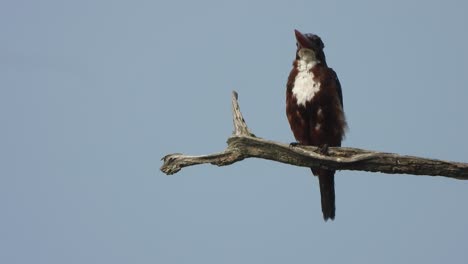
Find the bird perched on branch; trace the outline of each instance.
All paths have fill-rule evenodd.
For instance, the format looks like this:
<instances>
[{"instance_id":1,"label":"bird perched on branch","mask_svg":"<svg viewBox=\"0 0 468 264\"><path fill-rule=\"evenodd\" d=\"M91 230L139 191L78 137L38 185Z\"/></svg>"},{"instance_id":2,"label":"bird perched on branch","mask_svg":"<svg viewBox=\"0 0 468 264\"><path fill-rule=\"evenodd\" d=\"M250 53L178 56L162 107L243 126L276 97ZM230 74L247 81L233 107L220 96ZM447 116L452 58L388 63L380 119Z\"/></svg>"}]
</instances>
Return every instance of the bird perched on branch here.
<instances>
[{"instance_id":1,"label":"bird perched on branch","mask_svg":"<svg viewBox=\"0 0 468 264\"><path fill-rule=\"evenodd\" d=\"M324 44L319 36L312 34L303 34L295 29L295 35L297 43L296 57L293 63L293 67L288 78L286 94L286 113L292 131L297 142L291 144L310 145L320 147L322 154L326 154L329 146L335 147L340 146L346 130L346 122L343 107L343 102L341 86L335 71L327 66L324 51ZM313 174L318 177L321 196L321 203L324 221L335 218L335 210L334 171L320 168L311 168Z\"/></svg>"}]
</instances>

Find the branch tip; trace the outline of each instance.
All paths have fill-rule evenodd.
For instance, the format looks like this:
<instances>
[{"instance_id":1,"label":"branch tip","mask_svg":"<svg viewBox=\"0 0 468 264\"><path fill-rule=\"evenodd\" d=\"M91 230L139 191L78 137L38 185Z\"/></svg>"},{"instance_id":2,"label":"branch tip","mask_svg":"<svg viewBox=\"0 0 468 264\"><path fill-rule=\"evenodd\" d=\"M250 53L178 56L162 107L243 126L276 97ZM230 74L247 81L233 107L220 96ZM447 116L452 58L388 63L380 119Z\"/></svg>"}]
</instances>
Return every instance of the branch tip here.
<instances>
[{"instance_id":1,"label":"branch tip","mask_svg":"<svg viewBox=\"0 0 468 264\"><path fill-rule=\"evenodd\" d=\"M254 137L255 135L254 134L250 132L240 110L240 107L238 101L238 93L235 91L233 91L232 96L232 105L233 119L234 129L233 134L237 136L249 136Z\"/></svg>"}]
</instances>

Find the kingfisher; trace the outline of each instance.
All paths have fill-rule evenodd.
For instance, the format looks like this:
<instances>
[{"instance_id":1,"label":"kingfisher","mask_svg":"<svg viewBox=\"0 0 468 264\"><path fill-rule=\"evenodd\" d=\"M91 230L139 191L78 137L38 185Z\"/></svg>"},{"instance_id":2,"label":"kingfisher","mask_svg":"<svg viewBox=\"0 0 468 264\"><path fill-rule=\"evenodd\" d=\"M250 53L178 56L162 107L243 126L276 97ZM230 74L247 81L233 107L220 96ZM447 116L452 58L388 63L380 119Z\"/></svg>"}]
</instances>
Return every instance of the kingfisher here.
<instances>
[{"instance_id":1,"label":"kingfisher","mask_svg":"<svg viewBox=\"0 0 468 264\"><path fill-rule=\"evenodd\" d=\"M334 70L327 66L324 51L324 44L319 36L312 34L303 34L295 29L295 34L297 50L293 66L288 78L286 93L286 112L290 127L297 142L291 143L293 146L298 144L315 146L319 147L321 153L326 155L328 147L340 147L347 127L343 106L343 99L341 85ZM325 221L335 219L335 199L334 180L335 170L316 168L311 168L313 174L318 177L320 189L322 213Z\"/></svg>"}]
</instances>

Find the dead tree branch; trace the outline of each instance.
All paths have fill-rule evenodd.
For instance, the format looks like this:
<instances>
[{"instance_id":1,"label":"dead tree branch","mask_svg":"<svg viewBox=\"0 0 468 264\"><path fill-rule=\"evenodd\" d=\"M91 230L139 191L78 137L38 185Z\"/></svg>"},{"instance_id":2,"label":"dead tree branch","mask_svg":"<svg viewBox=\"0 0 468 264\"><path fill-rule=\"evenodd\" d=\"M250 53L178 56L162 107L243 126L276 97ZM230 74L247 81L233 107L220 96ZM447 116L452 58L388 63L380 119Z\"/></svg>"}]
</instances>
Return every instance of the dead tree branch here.
<instances>
[{"instance_id":1,"label":"dead tree branch","mask_svg":"<svg viewBox=\"0 0 468 264\"><path fill-rule=\"evenodd\" d=\"M232 100L234 130L233 135L227 140L228 146L224 151L208 155L190 156L178 153L166 155L162 159L164 163L160 169L167 175L176 173L184 167L200 164L208 163L219 166L225 166L251 157L271 160L302 167L316 167L339 170L353 170L385 173L390 174L405 174L439 176L468 180L468 163L462 163L395 154L372 151L354 148L336 147L329 148L329 156L321 155L316 147L308 146L293 146L256 137L249 130L239 108L237 93L233 91Z\"/></svg>"}]
</instances>

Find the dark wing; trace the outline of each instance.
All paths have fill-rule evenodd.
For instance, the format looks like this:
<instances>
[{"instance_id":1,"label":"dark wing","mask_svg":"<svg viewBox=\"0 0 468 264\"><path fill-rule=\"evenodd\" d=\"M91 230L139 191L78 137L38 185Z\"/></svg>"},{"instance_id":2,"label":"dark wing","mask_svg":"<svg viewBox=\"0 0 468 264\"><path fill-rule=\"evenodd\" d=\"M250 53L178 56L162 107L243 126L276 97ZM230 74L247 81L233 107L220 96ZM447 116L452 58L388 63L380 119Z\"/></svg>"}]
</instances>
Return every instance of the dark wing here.
<instances>
[{"instance_id":1,"label":"dark wing","mask_svg":"<svg viewBox=\"0 0 468 264\"><path fill-rule=\"evenodd\" d=\"M343 108L343 99L341 85L336 73L333 69L330 68L332 74L334 79L335 79L336 83L337 94L338 94L342 108Z\"/></svg>"}]
</instances>

